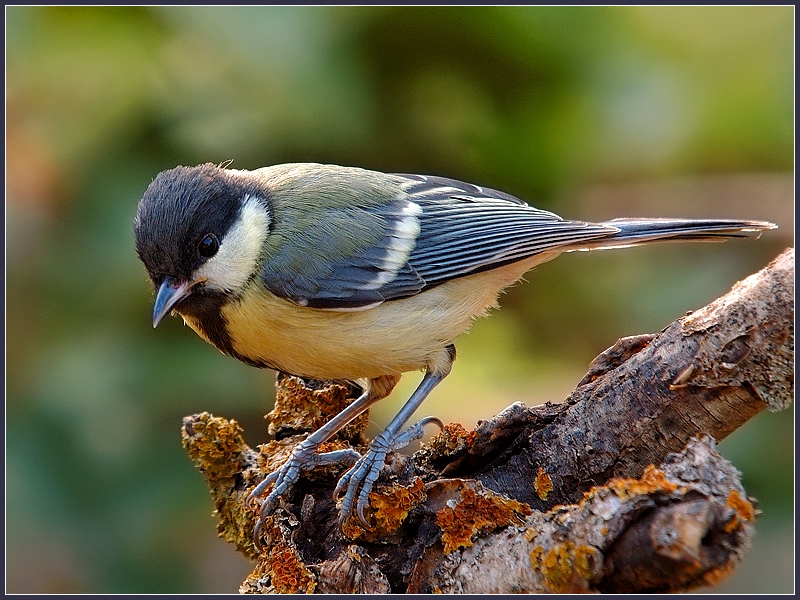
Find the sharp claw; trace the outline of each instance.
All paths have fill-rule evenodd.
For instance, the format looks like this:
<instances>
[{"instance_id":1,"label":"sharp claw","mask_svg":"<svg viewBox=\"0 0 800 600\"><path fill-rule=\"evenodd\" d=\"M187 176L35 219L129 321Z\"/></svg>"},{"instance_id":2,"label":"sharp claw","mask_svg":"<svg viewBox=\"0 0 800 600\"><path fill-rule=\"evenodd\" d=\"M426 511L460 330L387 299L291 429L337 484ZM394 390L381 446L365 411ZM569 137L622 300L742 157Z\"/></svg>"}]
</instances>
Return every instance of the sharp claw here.
<instances>
[{"instance_id":1,"label":"sharp claw","mask_svg":"<svg viewBox=\"0 0 800 600\"><path fill-rule=\"evenodd\" d=\"M354 466L349 469L345 474L341 476L334 490L333 495L334 500L338 500L341 495L347 489L352 476L352 475L358 466L358 461Z\"/></svg>"},{"instance_id":2,"label":"sharp claw","mask_svg":"<svg viewBox=\"0 0 800 600\"><path fill-rule=\"evenodd\" d=\"M269 485L277 480L280 471L276 471L269 474L252 490L247 499L247 502L251 503L255 501L258 497L262 495Z\"/></svg>"},{"instance_id":3,"label":"sharp claw","mask_svg":"<svg viewBox=\"0 0 800 600\"><path fill-rule=\"evenodd\" d=\"M256 548L259 553L263 551L263 548L261 544L261 532L263 524L262 518L259 518L256 523L254 529L253 538L254 544Z\"/></svg>"},{"instance_id":4,"label":"sharp claw","mask_svg":"<svg viewBox=\"0 0 800 600\"><path fill-rule=\"evenodd\" d=\"M349 517L352 511L352 494L348 486L342 486L334 496L337 501L341 496L342 500L342 503L340 511L340 521L343 522ZM344 492L344 496L342 498L342 492Z\"/></svg>"},{"instance_id":5,"label":"sharp claw","mask_svg":"<svg viewBox=\"0 0 800 600\"><path fill-rule=\"evenodd\" d=\"M259 521L264 520L269 515L272 510L274 502L269 497L263 501L259 509Z\"/></svg>"},{"instance_id":6,"label":"sharp claw","mask_svg":"<svg viewBox=\"0 0 800 600\"><path fill-rule=\"evenodd\" d=\"M444 428L444 424L442 420L437 417L433 416L428 416L419 421L419 425L424 427L424 426L432 423L437 425L441 432Z\"/></svg>"},{"instance_id":7,"label":"sharp claw","mask_svg":"<svg viewBox=\"0 0 800 600\"><path fill-rule=\"evenodd\" d=\"M359 500L357 504L357 514L362 524L367 528L371 527L370 526L365 517L364 513L366 502L363 502L363 498L359 496Z\"/></svg>"}]
</instances>

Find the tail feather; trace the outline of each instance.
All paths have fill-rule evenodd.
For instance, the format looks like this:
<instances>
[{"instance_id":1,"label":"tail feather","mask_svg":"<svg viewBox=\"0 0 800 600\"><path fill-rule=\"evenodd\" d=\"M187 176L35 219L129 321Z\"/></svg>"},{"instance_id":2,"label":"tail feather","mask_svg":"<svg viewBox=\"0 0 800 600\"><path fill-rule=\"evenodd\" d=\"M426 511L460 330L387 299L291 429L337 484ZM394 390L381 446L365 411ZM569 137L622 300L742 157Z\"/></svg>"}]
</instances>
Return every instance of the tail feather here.
<instances>
[{"instance_id":1,"label":"tail feather","mask_svg":"<svg viewBox=\"0 0 800 600\"><path fill-rule=\"evenodd\" d=\"M580 249L594 249L630 246L663 241L723 241L728 238L758 238L763 231L778 228L775 224L764 221L755 221L712 219L702 220L655 218L620 218L601 223L619 229L616 233L603 238L585 241L580 245Z\"/></svg>"}]
</instances>

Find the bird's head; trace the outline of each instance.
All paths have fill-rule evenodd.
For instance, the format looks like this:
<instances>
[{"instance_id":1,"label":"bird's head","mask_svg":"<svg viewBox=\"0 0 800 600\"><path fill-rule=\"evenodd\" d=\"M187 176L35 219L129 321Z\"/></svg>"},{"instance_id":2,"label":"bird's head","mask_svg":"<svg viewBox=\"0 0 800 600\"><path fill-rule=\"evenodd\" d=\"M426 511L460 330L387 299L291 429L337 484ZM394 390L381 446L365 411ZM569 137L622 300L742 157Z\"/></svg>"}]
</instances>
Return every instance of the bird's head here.
<instances>
[{"instance_id":1,"label":"bird's head","mask_svg":"<svg viewBox=\"0 0 800 600\"><path fill-rule=\"evenodd\" d=\"M149 186L139 204L134 222L136 249L156 290L153 317L154 328L170 311L191 313L192 309L210 298L223 299L228 296L236 296L257 273L259 260L272 222L269 199L256 178L250 177L244 171L226 170L210 163L194 167L178 167L159 173Z\"/></svg>"}]
</instances>

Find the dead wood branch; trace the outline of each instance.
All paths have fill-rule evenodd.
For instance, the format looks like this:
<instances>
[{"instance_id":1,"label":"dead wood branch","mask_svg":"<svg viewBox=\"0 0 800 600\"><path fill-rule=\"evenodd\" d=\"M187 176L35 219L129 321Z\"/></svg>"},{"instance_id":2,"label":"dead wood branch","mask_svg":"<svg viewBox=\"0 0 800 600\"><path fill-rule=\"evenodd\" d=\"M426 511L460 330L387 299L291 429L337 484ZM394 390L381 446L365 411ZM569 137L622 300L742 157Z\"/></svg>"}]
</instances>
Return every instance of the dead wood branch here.
<instances>
[{"instance_id":1,"label":"dead wood branch","mask_svg":"<svg viewBox=\"0 0 800 600\"><path fill-rule=\"evenodd\" d=\"M264 474L280 465L296 442L349 401L353 388L280 376L278 401L269 416L278 439L253 450L243 442L237 423L203 413L184 419L183 443L211 486L221 535L258 561L255 570L242 586L242 591L313 592L609 592L682 591L716 582L736 567L752 536L754 513L734 467L716 453L713 445L763 409L780 410L793 400L794 304L794 250L788 250L761 271L739 283L725 296L666 327L660 334L623 339L593 361L588 374L564 403L527 408L518 402L470 432L451 424L411 458L394 453L371 497L369 532L351 520L340 533L331 494L338 473L322 467L303 477L263 527L263 551L258 555L251 538L257 511L244 503L248 493ZM363 445L361 422L331 443L331 448Z\"/></svg>"}]
</instances>

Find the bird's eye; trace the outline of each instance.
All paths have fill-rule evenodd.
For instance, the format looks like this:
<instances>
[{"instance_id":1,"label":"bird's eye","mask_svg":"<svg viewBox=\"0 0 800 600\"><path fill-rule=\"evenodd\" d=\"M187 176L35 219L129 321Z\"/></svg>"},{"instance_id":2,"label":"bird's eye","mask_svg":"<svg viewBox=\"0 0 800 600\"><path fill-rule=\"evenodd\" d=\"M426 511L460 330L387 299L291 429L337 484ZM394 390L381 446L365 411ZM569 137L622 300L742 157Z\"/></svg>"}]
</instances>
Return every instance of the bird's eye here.
<instances>
[{"instance_id":1,"label":"bird's eye","mask_svg":"<svg viewBox=\"0 0 800 600\"><path fill-rule=\"evenodd\" d=\"M198 246L198 251L201 256L209 258L215 255L219 248L219 242L217 238L213 233L209 233L201 240Z\"/></svg>"}]
</instances>

